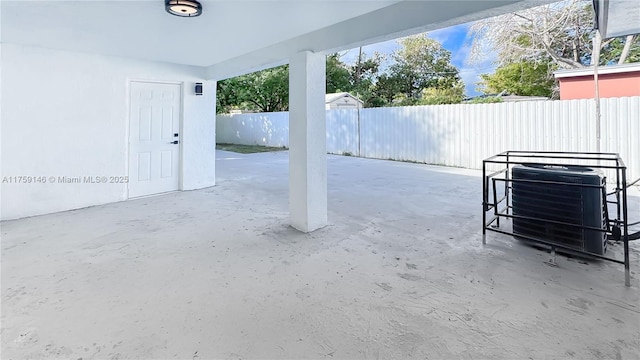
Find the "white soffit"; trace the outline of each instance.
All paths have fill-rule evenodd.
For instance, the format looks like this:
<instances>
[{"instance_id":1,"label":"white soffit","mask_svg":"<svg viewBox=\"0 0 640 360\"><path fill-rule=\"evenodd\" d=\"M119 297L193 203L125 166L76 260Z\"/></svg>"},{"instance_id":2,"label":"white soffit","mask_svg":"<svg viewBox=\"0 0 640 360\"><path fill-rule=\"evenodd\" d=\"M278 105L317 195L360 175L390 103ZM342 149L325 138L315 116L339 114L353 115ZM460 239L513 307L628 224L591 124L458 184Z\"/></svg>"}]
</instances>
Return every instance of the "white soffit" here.
<instances>
[{"instance_id":1,"label":"white soffit","mask_svg":"<svg viewBox=\"0 0 640 360\"><path fill-rule=\"evenodd\" d=\"M263 0L202 0L203 15L193 18L181 18L168 14L164 8L164 0L63 1L59 0L30 1L24 0L0 0L1 42L43 47L47 48L205 67L208 79L220 79L287 62L290 56L301 51L328 52L368 44L418 32L432 30L552 2L545 0L294 0L285 1Z\"/></svg>"},{"instance_id":2,"label":"white soffit","mask_svg":"<svg viewBox=\"0 0 640 360\"><path fill-rule=\"evenodd\" d=\"M56 49L102 54L199 66L209 66L276 43L317 30L386 6L397 1L251 1L242 0L226 1L202 1L203 15L192 18L182 18L170 15L165 11L164 0L120 1L116 0L104 1L28 1L2 0L2 42L30 45Z\"/></svg>"},{"instance_id":3,"label":"white soffit","mask_svg":"<svg viewBox=\"0 0 640 360\"><path fill-rule=\"evenodd\" d=\"M209 78L222 79L265 68L286 63L289 55L305 50L330 53L422 32L434 30L477 20L554 2L546 0L427 0L417 1L402 1L357 17L352 18L323 29L305 34L264 48L257 49L250 53L211 66L206 70Z\"/></svg>"},{"instance_id":4,"label":"white soffit","mask_svg":"<svg viewBox=\"0 0 640 360\"><path fill-rule=\"evenodd\" d=\"M640 34L640 0L595 0L594 7L596 11L596 19L602 38L611 38L629 35Z\"/></svg>"}]
</instances>

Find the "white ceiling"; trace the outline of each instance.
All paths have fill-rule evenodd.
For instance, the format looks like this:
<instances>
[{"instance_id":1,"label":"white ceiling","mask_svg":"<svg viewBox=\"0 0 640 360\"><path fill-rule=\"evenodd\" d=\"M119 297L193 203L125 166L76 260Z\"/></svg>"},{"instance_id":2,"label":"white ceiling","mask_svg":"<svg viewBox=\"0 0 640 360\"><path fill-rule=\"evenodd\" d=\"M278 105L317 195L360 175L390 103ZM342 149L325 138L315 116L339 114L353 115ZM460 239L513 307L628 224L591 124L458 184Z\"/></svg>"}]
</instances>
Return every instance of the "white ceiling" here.
<instances>
[{"instance_id":1,"label":"white ceiling","mask_svg":"<svg viewBox=\"0 0 640 360\"><path fill-rule=\"evenodd\" d=\"M424 0L396 1L384 0L307 0L287 1L203 0L203 14L195 18L180 18L164 12L164 0L123 1L27 1L1 0L1 41L50 48L199 66L205 67L210 78L220 79L284 62L294 53L304 50L320 52L347 48L464 22L550 1L520 0L493 0L442 1Z\"/></svg>"}]
</instances>

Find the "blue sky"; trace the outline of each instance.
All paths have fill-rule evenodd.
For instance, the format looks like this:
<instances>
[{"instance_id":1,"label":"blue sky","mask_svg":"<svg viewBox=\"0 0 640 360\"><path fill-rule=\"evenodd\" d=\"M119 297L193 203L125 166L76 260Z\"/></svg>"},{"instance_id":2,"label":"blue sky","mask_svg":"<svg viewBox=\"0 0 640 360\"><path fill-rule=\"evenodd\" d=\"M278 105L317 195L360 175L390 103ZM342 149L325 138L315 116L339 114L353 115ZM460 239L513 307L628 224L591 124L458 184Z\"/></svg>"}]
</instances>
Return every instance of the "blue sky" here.
<instances>
[{"instance_id":1,"label":"blue sky","mask_svg":"<svg viewBox=\"0 0 640 360\"><path fill-rule=\"evenodd\" d=\"M479 74L487 73L491 73L496 69L493 63L495 56L489 56L481 62L476 64L469 64L468 59L470 52L472 39L469 28L471 24L462 24L455 26L441 29L427 33L429 37L439 41L452 55L452 63L459 69L461 77L465 84L466 95L471 96L479 94L475 90L476 84L479 80ZM390 54L398 48L397 40L391 40L363 47L363 52L370 56L375 52L386 54ZM358 48L350 50L343 55L341 59L348 64L354 63L358 54Z\"/></svg>"}]
</instances>

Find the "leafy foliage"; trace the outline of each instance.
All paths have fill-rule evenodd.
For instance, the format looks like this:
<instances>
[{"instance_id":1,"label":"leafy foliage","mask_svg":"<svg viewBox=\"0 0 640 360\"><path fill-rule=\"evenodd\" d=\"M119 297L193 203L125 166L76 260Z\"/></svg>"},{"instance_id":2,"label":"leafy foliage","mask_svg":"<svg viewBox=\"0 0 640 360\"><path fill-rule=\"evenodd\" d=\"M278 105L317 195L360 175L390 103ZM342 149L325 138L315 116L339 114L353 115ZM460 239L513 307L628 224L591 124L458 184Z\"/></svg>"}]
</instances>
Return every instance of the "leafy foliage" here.
<instances>
[{"instance_id":1,"label":"leafy foliage","mask_svg":"<svg viewBox=\"0 0 640 360\"><path fill-rule=\"evenodd\" d=\"M391 104L406 105L415 105L419 103L425 89L429 88L440 89L449 89L457 86L460 82L458 69L451 64L451 53L442 47L440 43L421 34L400 39L401 48L393 54L393 63L390 67L388 73L380 76L376 88L378 96Z\"/></svg>"},{"instance_id":2,"label":"leafy foliage","mask_svg":"<svg viewBox=\"0 0 640 360\"><path fill-rule=\"evenodd\" d=\"M350 92L364 101L365 107L458 103L463 99L464 86L460 79L457 68L451 64L451 53L442 47L438 42L423 35L417 35L400 40L401 48L393 54L391 67L381 72L381 64L384 60L383 56L377 53L370 57L360 51L356 64L349 66L341 61L339 53L327 56L326 69L326 93ZM286 65L225 80L218 82L217 111L222 112L238 109L266 112L288 110L288 66Z\"/></svg>"},{"instance_id":3,"label":"leafy foliage","mask_svg":"<svg viewBox=\"0 0 640 360\"><path fill-rule=\"evenodd\" d=\"M624 41L620 38L614 38L611 42L605 43L601 52L600 65L606 65L615 63L619 63L622 55L626 40ZM640 62L640 36L636 35L636 36L631 37L628 55L624 58L622 63L631 63Z\"/></svg>"},{"instance_id":4,"label":"leafy foliage","mask_svg":"<svg viewBox=\"0 0 640 360\"><path fill-rule=\"evenodd\" d=\"M284 111L288 110L289 93L288 80L288 65L284 65L228 79L218 82L217 87L217 112L227 112L233 109L245 109L263 112L267 112Z\"/></svg>"},{"instance_id":5,"label":"leafy foliage","mask_svg":"<svg viewBox=\"0 0 640 360\"><path fill-rule=\"evenodd\" d=\"M421 98L418 102L419 105L429 105L450 104L454 104L462 102L464 95L464 85L460 80L452 86L441 86L431 87L423 89Z\"/></svg>"},{"instance_id":6,"label":"leafy foliage","mask_svg":"<svg viewBox=\"0 0 640 360\"><path fill-rule=\"evenodd\" d=\"M289 78L288 65L284 65L220 81L217 85L217 113L226 113L232 110L238 109L262 112L287 111L289 98ZM340 60L338 54L332 54L327 57L326 70L326 85L327 93L341 92L345 91L349 92L353 89L351 69Z\"/></svg>"},{"instance_id":7,"label":"leafy foliage","mask_svg":"<svg viewBox=\"0 0 640 360\"><path fill-rule=\"evenodd\" d=\"M600 42L593 27L593 11L591 1L581 0L567 0L479 21L470 27L475 34L472 46L472 62L483 60L489 47L498 52L497 68L494 74L481 76L480 90L485 93L497 93L503 91L518 95L556 97L557 89L553 71L560 69L581 68L592 64L594 49L599 49L600 53L599 65L640 61L640 38L631 36L626 38L613 38Z\"/></svg>"},{"instance_id":8,"label":"leafy foliage","mask_svg":"<svg viewBox=\"0 0 640 360\"><path fill-rule=\"evenodd\" d=\"M545 5L478 21L471 28L474 33L474 40L472 46L472 61L481 61L486 55L487 46L497 50L499 66L523 61L543 63L550 62L559 68L578 68L590 65L594 47L593 10L590 0L568 0L562 2ZM635 44L627 59L622 62L632 61L640 56L640 45L637 37L625 39L609 39L599 44L601 51L600 65L616 63L622 53L625 41L630 41Z\"/></svg>"},{"instance_id":9,"label":"leafy foliage","mask_svg":"<svg viewBox=\"0 0 640 360\"><path fill-rule=\"evenodd\" d=\"M537 63L529 61L523 61L509 64L498 67L493 74L481 74L480 91L486 94L493 94L503 92L516 95L525 96L537 96L552 97L555 81L550 75L555 68L551 62L541 63Z\"/></svg>"},{"instance_id":10,"label":"leafy foliage","mask_svg":"<svg viewBox=\"0 0 640 360\"><path fill-rule=\"evenodd\" d=\"M326 69L326 93L334 93L348 91L352 88L350 70L339 58L338 53L327 56Z\"/></svg>"},{"instance_id":11,"label":"leafy foliage","mask_svg":"<svg viewBox=\"0 0 640 360\"><path fill-rule=\"evenodd\" d=\"M485 97L476 97L469 101L467 101L464 103L473 104L496 103L500 103L503 102L502 98L498 96L487 96Z\"/></svg>"},{"instance_id":12,"label":"leafy foliage","mask_svg":"<svg viewBox=\"0 0 640 360\"><path fill-rule=\"evenodd\" d=\"M383 58L380 54L376 53L370 58L365 54L360 51L358 58L355 64L349 67L351 78L351 85L350 92L360 98L364 103L364 107L375 107L384 106L385 102L375 92L375 83L377 82L380 68Z\"/></svg>"}]
</instances>

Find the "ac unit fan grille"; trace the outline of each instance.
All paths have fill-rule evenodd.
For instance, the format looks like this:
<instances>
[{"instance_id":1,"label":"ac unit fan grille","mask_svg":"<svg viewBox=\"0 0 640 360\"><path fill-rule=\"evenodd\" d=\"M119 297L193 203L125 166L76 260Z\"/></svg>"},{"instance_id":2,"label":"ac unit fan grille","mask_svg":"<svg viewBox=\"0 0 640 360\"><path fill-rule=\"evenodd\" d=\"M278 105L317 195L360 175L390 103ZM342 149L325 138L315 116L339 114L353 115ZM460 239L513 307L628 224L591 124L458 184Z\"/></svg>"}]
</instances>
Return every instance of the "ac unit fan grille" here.
<instances>
[{"instance_id":1,"label":"ac unit fan grille","mask_svg":"<svg viewBox=\"0 0 640 360\"><path fill-rule=\"evenodd\" d=\"M514 234L552 242L577 250L603 254L606 248L605 233L598 231L580 228L580 225L605 229L606 221L600 187L583 187L578 184L600 185L604 187L604 178L597 173L580 174L576 176L568 175L566 170L538 167L518 166L513 168L512 202L513 214L535 219L513 218L513 230ZM516 180L537 180L542 182L525 182ZM560 222L572 225L557 224L552 222Z\"/></svg>"}]
</instances>

